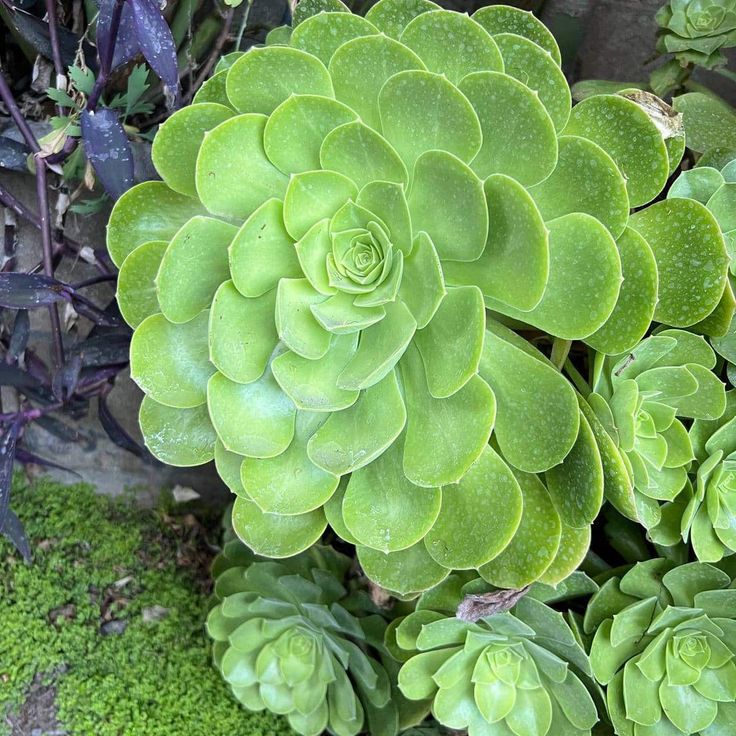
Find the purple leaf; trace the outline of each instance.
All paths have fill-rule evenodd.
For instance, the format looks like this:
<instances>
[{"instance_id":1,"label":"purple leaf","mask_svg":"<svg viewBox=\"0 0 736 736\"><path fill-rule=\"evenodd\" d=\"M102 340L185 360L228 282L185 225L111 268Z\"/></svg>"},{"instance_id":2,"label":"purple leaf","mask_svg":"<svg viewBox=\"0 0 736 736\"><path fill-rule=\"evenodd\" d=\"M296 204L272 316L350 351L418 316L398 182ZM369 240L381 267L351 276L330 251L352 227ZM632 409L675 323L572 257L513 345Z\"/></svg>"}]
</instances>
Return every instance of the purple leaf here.
<instances>
[{"instance_id":1,"label":"purple leaf","mask_svg":"<svg viewBox=\"0 0 736 736\"><path fill-rule=\"evenodd\" d=\"M146 449L139 444L120 424L115 418L110 410L105 397L101 396L98 403L98 413L100 422L102 427L110 439L113 443L137 456L146 462L153 464L155 460Z\"/></svg>"},{"instance_id":2,"label":"purple leaf","mask_svg":"<svg viewBox=\"0 0 736 736\"><path fill-rule=\"evenodd\" d=\"M110 72L131 59L140 52L140 46L137 39L132 10L127 3L123 4L121 16L116 38L112 39L112 23L113 11L117 0L100 0L96 34L98 52L101 60L109 58L110 44L115 43Z\"/></svg>"},{"instance_id":3,"label":"purple leaf","mask_svg":"<svg viewBox=\"0 0 736 736\"><path fill-rule=\"evenodd\" d=\"M31 563L32 555L31 550L21 522L13 511L8 510L2 532L11 542L22 556L27 563Z\"/></svg>"},{"instance_id":4,"label":"purple leaf","mask_svg":"<svg viewBox=\"0 0 736 736\"><path fill-rule=\"evenodd\" d=\"M131 148L126 134L116 112L108 108L101 108L96 111L84 110L81 115L81 129L86 156L91 163L99 180L107 193L115 200L133 185L134 167Z\"/></svg>"},{"instance_id":5,"label":"purple leaf","mask_svg":"<svg viewBox=\"0 0 736 736\"><path fill-rule=\"evenodd\" d=\"M72 355L60 368L54 375L52 384L54 394L61 399L65 399L70 397L75 393L81 370L81 358L77 355Z\"/></svg>"},{"instance_id":6,"label":"purple leaf","mask_svg":"<svg viewBox=\"0 0 736 736\"><path fill-rule=\"evenodd\" d=\"M92 336L75 346L72 350L81 357L82 367L95 367L126 364L129 359L130 333L112 333Z\"/></svg>"},{"instance_id":7,"label":"purple leaf","mask_svg":"<svg viewBox=\"0 0 736 736\"><path fill-rule=\"evenodd\" d=\"M179 100L179 80L176 47L171 31L155 0L129 0L132 9L137 38L141 50L149 65L174 97L177 105Z\"/></svg>"},{"instance_id":8,"label":"purple leaf","mask_svg":"<svg viewBox=\"0 0 736 736\"><path fill-rule=\"evenodd\" d=\"M68 286L57 280L40 274L0 273L0 306L15 309L26 309L47 306L63 300L69 301L71 291Z\"/></svg>"},{"instance_id":9,"label":"purple leaf","mask_svg":"<svg viewBox=\"0 0 736 736\"><path fill-rule=\"evenodd\" d=\"M2 434L0 436L0 531L4 530L9 511L9 504L12 478L12 474L16 445L21 426L21 421L15 421L11 424L3 428Z\"/></svg>"},{"instance_id":10,"label":"purple leaf","mask_svg":"<svg viewBox=\"0 0 736 736\"><path fill-rule=\"evenodd\" d=\"M17 360L26 349L30 335L30 318L28 310L18 310L14 322L12 332L9 343L7 357L13 361Z\"/></svg>"}]
</instances>

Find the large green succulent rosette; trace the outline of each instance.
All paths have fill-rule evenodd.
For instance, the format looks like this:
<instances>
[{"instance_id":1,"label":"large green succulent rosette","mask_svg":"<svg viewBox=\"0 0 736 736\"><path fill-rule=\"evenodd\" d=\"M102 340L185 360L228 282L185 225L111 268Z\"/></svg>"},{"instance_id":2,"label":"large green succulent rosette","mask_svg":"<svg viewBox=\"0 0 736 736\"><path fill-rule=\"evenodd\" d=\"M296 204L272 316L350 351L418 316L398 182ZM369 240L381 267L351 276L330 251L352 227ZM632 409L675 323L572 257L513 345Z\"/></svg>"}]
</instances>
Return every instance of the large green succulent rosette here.
<instances>
[{"instance_id":1,"label":"large green succulent rosette","mask_svg":"<svg viewBox=\"0 0 736 736\"><path fill-rule=\"evenodd\" d=\"M657 736L681 735L722 736L733 733L736 726L736 645L735 594L731 577L723 571L706 563L697 562L676 566L671 561L656 559L638 564L623 576L611 578L592 599L586 612L584 624L588 633L595 633L590 652L591 665L596 678L606 689L608 712L618 736L648 735Z\"/></svg>"},{"instance_id":2,"label":"large green succulent rosette","mask_svg":"<svg viewBox=\"0 0 736 736\"><path fill-rule=\"evenodd\" d=\"M656 19L660 27L658 42L658 49L663 53L673 53L683 63L694 63L707 68L712 68L724 65L727 61L721 50L736 46L736 0L670 0L657 12Z\"/></svg>"},{"instance_id":3,"label":"large green succulent rosette","mask_svg":"<svg viewBox=\"0 0 736 736\"><path fill-rule=\"evenodd\" d=\"M390 678L384 666L386 656L382 643L385 621L377 614L366 613L367 595L349 589L345 580L352 561L328 547L317 546L288 560L276 562L256 558L239 540L229 539L214 564L216 604L208 615L207 631L214 640L214 661L237 699L249 710L268 710L286 716L292 728L304 736L317 736L326 730L335 736L353 736L361 732L392 736L399 730L398 698L391 693Z\"/></svg>"},{"instance_id":4,"label":"large green succulent rosette","mask_svg":"<svg viewBox=\"0 0 736 736\"><path fill-rule=\"evenodd\" d=\"M712 371L716 364L716 355L704 337L683 330L665 329L647 338L631 351L621 356L596 356L594 390L587 397L587 402L598 423L612 440L612 454L609 460L610 485L608 498L621 513L640 522L650 530L662 521L662 502L672 502L686 488L690 466L695 457L690 435L683 420L716 420L723 415L726 405L725 386Z\"/></svg>"},{"instance_id":5,"label":"large green succulent rosette","mask_svg":"<svg viewBox=\"0 0 736 736\"><path fill-rule=\"evenodd\" d=\"M356 545L363 569L383 586L409 596L436 584L453 569L479 569L494 586L522 586L538 578L554 585L581 561L603 494L602 455L591 423L566 377L522 336L527 330L563 344L579 339L605 354L633 349L654 320L683 328L698 323L715 311L725 290L727 259L718 223L702 203L683 199L654 203L682 153L681 140L666 139L642 107L622 95L597 95L572 108L556 45L548 30L530 14L505 6L484 7L471 17L443 10L428 1L380 0L362 19L336 1L306 0L298 6L293 27L280 30L266 47L251 49L208 81L193 102L162 125L153 144L153 160L163 180L138 185L116 202L108 229L108 251L121 270L118 293L121 312L134 328L130 373L146 394L139 417L145 440L155 457L174 465L197 465L213 460L235 495L234 530L257 554L284 559L318 541L328 522L343 539ZM520 565L526 550L534 550L534 565Z\"/></svg>"},{"instance_id":6,"label":"large green succulent rosette","mask_svg":"<svg viewBox=\"0 0 736 736\"><path fill-rule=\"evenodd\" d=\"M436 720L449 729L466 731L472 736L545 736L590 734L598 718L596 707L582 680L591 674L588 659L562 616L541 602L530 597L522 598L511 611L482 617L472 622L455 617L455 611L446 608L452 597L431 591L420 598L415 611L394 624L387 635L399 657L405 660L399 673L399 687L406 698L426 702Z\"/></svg>"}]
</instances>

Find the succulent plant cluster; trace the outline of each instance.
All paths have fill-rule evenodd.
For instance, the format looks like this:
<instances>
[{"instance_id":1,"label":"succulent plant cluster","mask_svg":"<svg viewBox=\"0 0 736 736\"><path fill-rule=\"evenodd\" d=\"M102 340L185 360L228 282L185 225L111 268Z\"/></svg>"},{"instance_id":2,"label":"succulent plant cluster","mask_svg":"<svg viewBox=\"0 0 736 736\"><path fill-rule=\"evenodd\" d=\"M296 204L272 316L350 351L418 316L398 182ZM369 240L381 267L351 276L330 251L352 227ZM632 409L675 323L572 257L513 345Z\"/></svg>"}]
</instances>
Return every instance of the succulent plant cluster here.
<instances>
[{"instance_id":1,"label":"succulent plant cluster","mask_svg":"<svg viewBox=\"0 0 736 736\"><path fill-rule=\"evenodd\" d=\"M663 53L671 53L683 64L695 64L708 68L712 68L723 65L727 62L722 50L736 46L736 0L669 0L655 16L659 26L658 50Z\"/></svg>"},{"instance_id":2,"label":"succulent plant cluster","mask_svg":"<svg viewBox=\"0 0 736 736\"><path fill-rule=\"evenodd\" d=\"M589 735L598 718L596 706L583 680L592 676L587 656L561 615L533 597L522 598L511 611L496 613L470 621L455 617L455 609L463 597L435 593L420 597L413 613L392 622L387 637L397 654L404 662L398 676L398 686L407 699L426 702L436 721L451 729L466 731L471 735L504 736L508 734L543 736L560 734ZM456 592L478 587L472 580Z\"/></svg>"},{"instance_id":3,"label":"succulent plant cluster","mask_svg":"<svg viewBox=\"0 0 736 736\"><path fill-rule=\"evenodd\" d=\"M145 393L139 419L147 445L159 459L179 466L212 461L237 498L232 521L238 536L260 555L286 559L318 541L328 525L355 548L368 577L406 598L430 588L456 569L472 569L498 587L521 587L537 580L555 585L572 572L587 552L592 522L605 499L652 528L660 503L682 489L688 457L682 418L716 419L724 390L709 373L715 360L708 345L682 328L715 334L729 312L728 257L713 201L679 196L655 202L684 151L684 138L662 132L637 95L596 95L573 107L554 38L531 14L506 6L487 6L469 17L420 1L380 0L364 18L350 14L338 1L306 0L298 6L293 26L271 33L268 46L247 51L212 77L192 103L160 126L152 156L162 180L137 185L115 204L108 230L108 250L121 271L118 296L122 313L135 329L131 350L131 374ZM560 370L572 343L601 354L591 405ZM652 344L681 345L650 370L612 384L605 374ZM611 427L610 415L641 418L663 403L654 428ZM647 495L644 471L672 480L667 495ZM638 346L655 322L678 329ZM651 382L669 374L667 400L656 401ZM702 394L714 403L709 410L694 408Z\"/></svg>"},{"instance_id":4,"label":"succulent plant cluster","mask_svg":"<svg viewBox=\"0 0 736 736\"><path fill-rule=\"evenodd\" d=\"M234 494L233 537L216 565L216 604L208 622L218 666L243 704L280 713L303 735L393 734L431 714L442 725L478 736L590 734L599 716L623 736L721 735L732 716L730 577L715 565L736 551L736 396L721 379L736 379L736 303L731 281L736 184L733 162L697 166L665 185L679 167L686 144L679 125L662 125L662 101L640 90L589 96L573 107L556 45L548 30L529 13L496 4L468 16L441 9L428 0L380 0L361 18L335 0L302 0L290 26L271 32L266 45L225 60L192 102L160 126L152 155L161 179L134 187L115 204L108 230L108 251L120 270L118 301L132 328L131 374L145 393L139 420L149 450L166 463L186 466L211 462ZM603 575L584 622L558 614L540 600L558 601L584 559L589 572L591 527L605 503L643 531L669 560L686 560L689 548L700 561L688 566L662 560ZM454 613L465 595L532 589L510 609L465 620ZM708 3L673 3L668 24L678 33L681 14L699 28ZM339 545L354 545L358 565L319 543L329 527ZM367 579L393 596L394 608L379 608L366 594Z\"/></svg>"},{"instance_id":5,"label":"succulent plant cluster","mask_svg":"<svg viewBox=\"0 0 736 736\"><path fill-rule=\"evenodd\" d=\"M662 736L673 734L720 736L732 733L736 722L736 622L735 593L731 577L722 570L701 561L678 566L664 559L653 559L635 566L621 577L611 577L593 597L587 608L584 624L586 631L595 633L590 651L592 670L598 682L606 686L608 712L617 734L624 736L647 733Z\"/></svg>"},{"instance_id":6,"label":"succulent plant cluster","mask_svg":"<svg viewBox=\"0 0 736 736\"><path fill-rule=\"evenodd\" d=\"M317 736L327 729L336 736L353 736L360 732L392 736L399 730L397 699L391 695L391 681L382 663L384 621L380 616L368 614L359 592L350 592L346 579L352 561L329 547L314 546L309 551L281 562L259 559L236 539L229 539L214 565L216 602L207 620L207 631L214 641L214 661L237 699L250 710L268 710L286 716L292 728L304 736Z\"/></svg>"}]
</instances>

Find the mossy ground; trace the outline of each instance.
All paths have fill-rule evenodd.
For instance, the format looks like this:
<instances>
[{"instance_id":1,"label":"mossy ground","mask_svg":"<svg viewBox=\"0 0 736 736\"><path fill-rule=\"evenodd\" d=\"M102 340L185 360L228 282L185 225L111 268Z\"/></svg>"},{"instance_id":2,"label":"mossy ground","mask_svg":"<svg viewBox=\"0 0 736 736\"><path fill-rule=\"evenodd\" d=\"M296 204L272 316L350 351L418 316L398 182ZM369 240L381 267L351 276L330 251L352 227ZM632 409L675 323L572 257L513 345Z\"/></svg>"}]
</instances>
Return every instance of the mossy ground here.
<instances>
[{"instance_id":1,"label":"mossy ground","mask_svg":"<svg viewBox=\"0 0 736 736\"><path fill-rule=\"evenodd\" d=\"M45 699L53 692L57 731L76 736L279 736L291 733L283 721L267 713L249 713L233 700L217 672L211 667L209 646L203 627L208 605L206 570L210 555L201 527L192 516L177 518L97 495L89 486L64 486L44 479L30 484L17 479L12 497L15 510L24 523L34 554L33 566L27 566L0 535L0 736L21 732L8 715L21 712L31 693L41 690Z\"/></svg>"}]
</instances>

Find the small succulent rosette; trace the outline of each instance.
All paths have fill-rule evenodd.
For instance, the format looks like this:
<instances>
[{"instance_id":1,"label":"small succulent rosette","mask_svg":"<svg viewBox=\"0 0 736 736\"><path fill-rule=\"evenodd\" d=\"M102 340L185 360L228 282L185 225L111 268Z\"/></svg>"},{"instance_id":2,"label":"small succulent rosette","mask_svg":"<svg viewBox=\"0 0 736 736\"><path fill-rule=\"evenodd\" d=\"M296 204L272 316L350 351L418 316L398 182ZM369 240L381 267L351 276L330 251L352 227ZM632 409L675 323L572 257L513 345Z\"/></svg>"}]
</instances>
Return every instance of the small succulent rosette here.
<instances>
[{"instance_id":1,"label":"small succulent rosette","mask_svg":"<svg viewBox=\"0 0 736 736\"><path fill-rule=\"evenodd\" d=\"M590 633L595 632L590 652L590 660L595 677L606 689L608 712L618 736L679 736L683 735L722 736L734 734L736 726L736 595L731 578L727 573L707 563L695 562L678 566L663 558L639 563L622 576L609 579L592 599L585 614L584 627Z\"/></svg>"},{"instance_id":2,"label":"small succulent rosette","mask_svg":"<svg viewBox=\"0 0 736 736\"><path fill-rule=\"evenodd\" d=\"M151 155L162 180L142 183L125 193L114 206L108 229L108 250L119 271L118 302L132 328L131 375L145 393L139 419L147 446L161 461L185 467L215 460L219 473L236 496L232 522L239 537L259 554L280 559L299 553L320 539L328 525L356 548L361 564L373 581L406 595L428 589L456 569L481 569L494 586L524 585L538 578L553 584L566 577L582 558L603 496L602 460L594 431L569 381L532 343L494 318L566 341L581 340L606 355L631 350L656 322L686 328L707 318L722 301L729 263L719 227L706 206L690 198L656 201L683 155L684 137L666 138L642 106L622 95L597 95L573 107L552 34L532 14L500 4L481 8L472 17L442 9L428 1L380 0L361 18L337 0L303 0L294 11L294 26L269 35L269 45L224 60L190 105L171 116L158 130Z\"/></svg>"},{"instance_id":3,"label":"small succulent rosette","mask_svg":"<svg viewBox=\"0 0 736 736\"><path fill-rule=\"evenodd\" d=\"M649 529L658 525L662 517L662 502L673 501L686 487L690 465L695 458L692 443L683 419L715 420L723 415L726 405L725 386L712 371L716 364L716 355L704 337L683 330L665 329L646 339L624 356L596 357L594 390L587 398L587 402L615 445L618 474L615 482L610 485L609 501L624 515L640 522Z\"/></svg>"},{"instance_id":4,"label":"small succulent rosette","mask_svg":"<svg viewBox=\"0 0 736 736\"><path fill-rule=\"evenodd\" d=\"M697 558L704 562L717 562L736 551L736 390L726 392L726 409L722 416L715 420L695 420L689 432L695 457L695 461L691 469L691 480L677 499L662 506L662 519L658 526L649 531L653 541L663 545L674 545L681 539L691 544Z\"/></svg>"},{"instance_id":5,"label":"small succulent rosette","mask_svg":"<svg viewBox=\"0 0 736 736\"><path fill-rule=\"evenodd\" d=\"M392 624L387 635L390 646L404 662L399 673L399 688L406 698L425 702L436 720L447 728L465 731L471 736L582 736L590 733L598 718L595 704L582 680L591 673L588 659L562 615L532 597L523 597L511 611L485 616L473 622L459 619L447 606L455 602L446 589L431 591L420 598L415 611Z\"/></svg>"},{"instance_id":6,"label":"small succulent rosette","mask_svg":"<svg viewBox=\"0 0 736 736\"><path fill-rule=\"evenodd\" d=\"M657 12L656 19L660 27L658 42L658 50L662 53L673 53L682 64L692 63L708 68L713 68L724 65L727 61L722 50L736 46L736 0L670 0Z\"/></svg>"},{"instance_id":7,"label":"small succulent rosette","mask_svg":"<svg viewBox=\"0 0 736 736\"><path fill-rule=\"evenodd\" d=\"M286 716L291 727L302 736L317 736L326 730L335 736L352 736L365 731L383 736L395 736L399 727L397 699L391 694L391 681L382 662L384 620L376 614L366 613L363 606L368 598L349 592L344 583L351 561L331 548L318 546L288 560L276 562L257 558L240 542L231 538L214 564L216 604L207 618L207 631L214 641L214 661L236 698L249 710L266 710Z\"/></svg>"}]
</instances>

